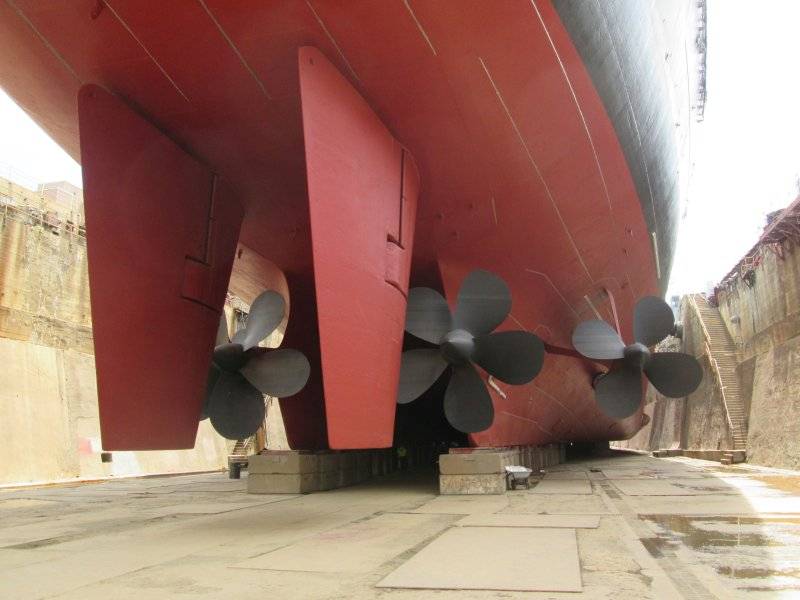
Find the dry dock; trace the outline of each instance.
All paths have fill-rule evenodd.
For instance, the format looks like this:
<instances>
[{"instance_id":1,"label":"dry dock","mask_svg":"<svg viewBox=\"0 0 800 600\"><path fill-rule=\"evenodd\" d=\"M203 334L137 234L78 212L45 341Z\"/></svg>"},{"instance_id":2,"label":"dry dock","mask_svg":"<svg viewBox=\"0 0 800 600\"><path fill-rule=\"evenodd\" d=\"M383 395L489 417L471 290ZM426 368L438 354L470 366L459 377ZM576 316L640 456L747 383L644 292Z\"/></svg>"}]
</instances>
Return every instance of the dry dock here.
<instances>
[{"instance_id":1,"label":"dry dock","mask_svg":"<svg viewBox=\"0 0 800 600\"><path fill-rule=\"evenodd\" d=\"M621 453L608 457L574 461L552 468L535 487L493 496L438 496L434 473L396 473L358 486L307 495L247 495L245 480L228 480L225 473L122 480L104 483L0 491L0 598L128 599L265 597L285 599L384 598L758 598L800 598L800 473L738 465L732 467L686 458L664 458Z\"/></svg>"}]
</instances>

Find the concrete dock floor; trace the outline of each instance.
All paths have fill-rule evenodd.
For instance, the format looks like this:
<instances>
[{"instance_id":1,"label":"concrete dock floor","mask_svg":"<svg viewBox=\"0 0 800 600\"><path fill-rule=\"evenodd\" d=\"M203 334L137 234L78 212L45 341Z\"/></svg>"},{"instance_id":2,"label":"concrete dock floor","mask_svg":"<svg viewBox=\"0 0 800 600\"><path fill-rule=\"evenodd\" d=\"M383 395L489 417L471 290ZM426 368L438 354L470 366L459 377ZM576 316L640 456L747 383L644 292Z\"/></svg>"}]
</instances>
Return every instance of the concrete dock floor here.
<instances>
[{"instance_id":1,"label":"concrete dock floor","mask_svg":"<svg viewBox=\"0 0 800 600\"><path fill-rule=\"evenodd\" d=\"M0 490L0 598L27 599L274 598L280 599L453 598L800 598L800 474L742 465L730 466L683 458L658 459L621 452L613 456L566 463L550 470L537 486L499 496L438 496L434 472L395 474L354 487L300 496L245 494L246 481L213 474L118 480L101 483Z\"/></svg>"}]
</instances>

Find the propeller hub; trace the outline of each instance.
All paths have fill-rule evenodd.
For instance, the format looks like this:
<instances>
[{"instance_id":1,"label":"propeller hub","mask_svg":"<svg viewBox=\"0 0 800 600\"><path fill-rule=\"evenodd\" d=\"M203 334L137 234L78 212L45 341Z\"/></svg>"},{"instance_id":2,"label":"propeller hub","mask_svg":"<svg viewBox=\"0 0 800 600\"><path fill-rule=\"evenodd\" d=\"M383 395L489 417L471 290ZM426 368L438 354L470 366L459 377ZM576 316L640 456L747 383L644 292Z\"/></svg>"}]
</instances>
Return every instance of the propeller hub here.
<instances>
[{"instance_id":1,"label":"propeller hub","mask_svg":"<svg viewBox=\"0 0 800 600\"><path fill-rule=\"evenodd\" d=\"M637 342L624 348L624 360L626 364L642 369L645 367L650 360L651 356L650 350L643 344Z\"/></svg>"},{"instance_id":2,"label":"propeller hub","mask_svg":"<svg viewBox=\"0 0 800 600\"><path fill-rule=\"evenodd\" d=\"M216 346L213 353L213 362L222 370L230 372L237 372L247 361L247 357L241 344L237 343L227 343Z\"/></svg>"},{"instance_id":3,"label":"propeller hub","mask_svg":"<svg viewBox=\"0 0 800 600\"><path fill-rule=\"evenodd\" d=\"M440 345L442 355L447 362L451 364L462 364L470 360L474 351L474 337L468 331L461 329L456 329L446 334Z\"/></svg>"}]
</instances>

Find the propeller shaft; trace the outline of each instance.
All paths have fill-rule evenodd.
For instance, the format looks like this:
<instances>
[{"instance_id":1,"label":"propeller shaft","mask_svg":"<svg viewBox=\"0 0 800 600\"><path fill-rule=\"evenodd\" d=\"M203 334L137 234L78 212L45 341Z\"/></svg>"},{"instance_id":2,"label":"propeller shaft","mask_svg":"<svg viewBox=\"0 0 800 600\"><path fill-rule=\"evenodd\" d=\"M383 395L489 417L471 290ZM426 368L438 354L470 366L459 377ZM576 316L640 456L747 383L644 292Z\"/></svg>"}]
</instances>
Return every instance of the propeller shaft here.
<instances>
[{"instance_id":1,"label":"propeller shaft","mask_svg":"<svg viewBox=\"0 0 800 600\"><path fill-rule=\"evenodd\" d=\"M474 352L475 344L473 336L469 332L462 329L457 329L447 333L441 343L441 351L443 356L448 363L456 365L465 363L470 360Z\"/></svg>"}]
</instances>

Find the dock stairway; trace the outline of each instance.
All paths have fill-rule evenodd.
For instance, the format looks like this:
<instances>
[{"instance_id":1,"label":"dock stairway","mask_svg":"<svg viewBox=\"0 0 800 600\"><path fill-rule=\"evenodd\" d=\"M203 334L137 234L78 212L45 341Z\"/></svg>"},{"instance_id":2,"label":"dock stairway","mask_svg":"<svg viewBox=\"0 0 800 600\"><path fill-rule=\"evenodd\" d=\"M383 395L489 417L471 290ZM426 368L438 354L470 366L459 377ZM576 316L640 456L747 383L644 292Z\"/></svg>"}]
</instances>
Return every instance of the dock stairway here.
<instances>
[{"instance_id":1,"label":"dock stairway","mask_svg":"<svg viewBox=\"0 0 800 600\"><path fill-rule=\"evenodd\" d=\"M708 359L718 387L721 393L733 442L733 451L724 454L721 462L729 464L743 461L747 443L747 416L737 371L737 349L717 308L710 305L703 295L694 294L689 296L689 302L700 322L705 339L705 354Z\"/></svg>"},{"instance_id":2,"label":"dock stairway","mask_svg":"<svg viewBox=\"0 0 800 600\"><path fill-rule=\"evenodd\" d=\"M228 457L228 463L229 477L232 479L239 479L242 468L247 468L249 455L253 453L255 444L255 435L250 437L237 440Z\"/></svg>"}]
</instances>

